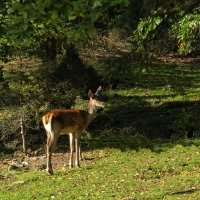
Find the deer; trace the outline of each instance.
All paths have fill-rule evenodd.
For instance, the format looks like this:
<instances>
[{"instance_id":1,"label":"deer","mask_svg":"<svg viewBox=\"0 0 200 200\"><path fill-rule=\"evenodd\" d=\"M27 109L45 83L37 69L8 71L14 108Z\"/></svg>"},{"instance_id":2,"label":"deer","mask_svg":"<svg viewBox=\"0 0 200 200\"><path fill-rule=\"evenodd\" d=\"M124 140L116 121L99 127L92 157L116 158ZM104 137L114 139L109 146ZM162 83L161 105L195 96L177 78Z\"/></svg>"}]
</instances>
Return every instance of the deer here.
<instances>
[{"instance_id":1,"label":"deer","mask_svg":"<svg viewBox=\"0 0 200 200\"><path fill-rule=\"evenodd\" d=\"M46 170L49 175L53 175L53 170L51 161L52 153L56 145L56 143L60 135L69 135L69 144L70 149L69 164L69 168L78 167L80 167L80 162L82 158L81 154L80 143L80 138L83 131L87 128L90 123L96 116L97 112L100 108L104 108L105 103L99 99L102 88L101 85L94 94L91 89L88 92L89 101L87 110L73 109L56 109L49 112L41 118L47 135L46 153L47 161ZM74 153L75 151L75 161L74 158Z\"/></svg>"}]
</instances>

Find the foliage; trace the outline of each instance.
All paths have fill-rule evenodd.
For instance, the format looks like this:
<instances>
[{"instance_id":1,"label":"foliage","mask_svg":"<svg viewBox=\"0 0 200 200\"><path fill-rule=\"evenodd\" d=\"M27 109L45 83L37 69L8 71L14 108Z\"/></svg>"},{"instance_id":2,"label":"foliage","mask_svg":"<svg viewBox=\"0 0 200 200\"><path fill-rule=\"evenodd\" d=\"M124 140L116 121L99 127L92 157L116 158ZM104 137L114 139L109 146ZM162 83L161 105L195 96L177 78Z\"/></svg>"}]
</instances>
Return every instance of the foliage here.
<instances>
[{"instance_id":1,"label":"foliage","mask_svg":"<svg viewBox=\"0 0 200 200\"><path fill-rule=\"evenodd\" d=\"M12 71L3 69L2 77L0 83L1 89L1 93L2 97L0 101L1 105L0 116L0 140L4 142L13 141L19 141L20 121L23 120L29 140L29 145L36 141L31 140L31 137L36 139L41 137L33 137L31 132L38 132L41 122L41 116L46 112L53 108L64 107L70 107L73 103L77 95L81 94L78 88L76 89L71 86L71 83L66 81L66 79L62 80L55 80L52 74L43 73L41 69L33 71L28 69L19 71Z\"/></svg>"},{"instance_id":2,"label":"foliage","mask_svg":"<svg viewBox=\"0 0 200 200\"><path fill-rule=\"evenodd\" d=\"M144 19L140 20L140 22L139 22L135 32L134 33L133 41L138 48L137 49L138 52L142 52L143 53L146 49L147 44L150 40L154 40L156 33L156 31L158 27L161 23L163 19L159 16L150 16ZM150 45L148 45L148 48L150 48Z\"/></svg>"},{"instance_id":3,"label":"foliage","mask_svg":"<svg viewBox=\"0 0 200 200\"><path fill-rule=\"evenodd\" d=\"M21 125L23 124L23 133L26 138L28 146L33 143L39 140L38 139L37 137L32 137L30 133L33 130L38 131L40 121L38 121L38 117L39 111L38 111L36 106L32 104L28 106L23 106L19 107L15 106L11 107L7 107L1 110L0 133L0 141L8 148L14 150L19 149L19 147L21 147L22 142L21 137L21 133L22 129Z\"/></svg>"},{"instance_id":4,"label":"foliage","mask_svg":"<svg viewBox=\"0 0 200 200\"><path fill-rule=\"evenodd\" d=\"M192 52L192 53L196 50L198 50L198 45L199 35L198 31L199 29L199 2L194 0L190 2L188 1L184 1L181 3L178 1L162 3L158 1L154 1L148 4L147 3L148 12L141 19L137 21L137 26L133 36L132 40L137 51L146 56L146 55L163 51L163 48L167 48L168 52L172 52L177 48L180 55L185 55ZM144 1L143 6L148 2ZM172 40L173 37L176 40Z\"/></svg>"},{"instance_id":5,"label":"foliage","mask_svg":"<svg viewBox=\"0 0 200 200\"><path fill-rule=\"evenodd\" d=\"M6 60L6 55L16 54L16 52L33 54L41 57L47 62L51 62L56 63L63 54L65 54L69 44L79 44L84 41L95 32L101 30L104 34L110 27L121 27L127 30L132 30L134 44L136 49L144 53L148 50L150 53L153 47L158 41L167 43L173 36L177 39L178 53L185 54L194 50L198 46L194 43L198 38L198 9L199 3L197 0L189 1L185 0L181 2L177 0L164 2L159 0L154 0L150 2L146 0L141 1L117 0L108 1L100 0L94 0L90 1L86 0L56 2L49 0L44 1L36 0L29 2L10 0L1 4L0 18L1 24L1 36L0 42L1 50L0 54L2 59ZM155 47L155 51L161 49L162 45Z\"/></svg>"},{"instance_id":6,"label":"foliage","mask_svg":"<svg viewBox=\"0 0 200 200\"><path fill-rule=\"evenodd\" d=\"M189 77L195 76L199 80L197 68L192 69L190 74L190 69L183 72L183 67L171 66L169 70L161 65L146 66L134 63L136 57L140 63L150 55L161 54L163 49L169 44L167 52L176 53L177 49L179 54L186 55L193 52L198 53L199 29L199 12L198 8L199 2L195 0L191 1L169 1L165 2L158 0L149 1L145 0L141 1L115 0L110 1L98 0L59 1L43 0L26 1L8 0L0 3L0 56L3 61L13 60L13 54L18 58L34 55L41 58L39 66L31 65L31 71L26 64L24 69L21 64L12 69L8 64L3 63L4 68L0 69L0 105L9 110L11 114L17 118L20 117L13 110L27 109L26 116L33 119L32 127L39 123L42 114L53 108L67 108L83 104L82 99L86 99L88 89L96 89L101 82L110 89L117 89L113 95L114 106L107 110L108 114L102 115L101 127L104 123L108 128L117 125L120 129L131 123L131 127L136 127L140 134L152 136L156 132L155 136L168 137L174 134L181 138L186 133L198 133L199 129L198 116L199 118L198 105L195 101L199 101L197 83ZM5 120L7 112L3 112L1 117ZM10 125L9 134L15 134ZM95 44L97 36L101 36L99 41ZM85 57L88 57L87 63L83 62ZM115 120L113 113L120 118ZM91 52L87 51L92 45ZM8 123L9 119L5 123L5 128ZM119 36L117 31L112 30L120 30ZM175 110L173 106L179 106ZM140 118L136 117L139 112ZM160 122L158 127L156 121ZM97 60L95 64L93 59ZM155 70L156 66L159 70Z\"/></svg>"},{"instance_id":7,"label":"foliage","mask_svg":"<svg viewBox=\"0 0 200 200\"><path fill-rule=\"evenodd\" d=\"M72 109L76 109L87 110L88 103L89 102L83 99L79 96L77 96L75 100L74 107L73 105Z\"/></svg>"},{"instance_id":8,"label":"foliage","mask_svg":"<svg viewBox=\"0 0 200 200\"><path fill-rule=\"evenodd\" d=\"M134 85L134 78L135 74L134 67L132 62L132 58L128 55L124 54L124 56L122 53L121 57L118 57L110 59L105 59L102 61L103 65L98 71L99 74L104 84L108 86L108 88L113 89L117 88L118 87L126 87L126 85L130 85L128 86Z\"/></svg>"},{"instance_id":9,"label":"foliage","mask_svg":"<svg viewBox=\"0 0 200 200\"><path fill-rule=\"evenodd\" d=\"M193 52L197 49L198 51L198 48L196 44L199 39L200 18L200 14L198 13L190 13L192 14L187 14L182 16L179 21L175 22L172 26L171 35L177 40L178 46L178 50L179 54L184 55Z\"/></svg>"},{"instance_id":10,"label":"foliage","mask_svg":"<svg viewBox=\"0 0 200 200\"><path fill-rule=\"evenodd\" d=\"M10 54L14 53L14 50L35 54L47 60L55 61L58 55L63 53L67 48L67 44L74 44L83 40L93 33L98 24L108 23L109 20L115 16L115 13L109 15L110 10L117 8L117 6L124 7L128 5L129 0L111 0L113 1L94 0L90 1L86 0L56 2L49 0L45 1L37 0L29 2L14 1L7 1L2 8L2 14L0 18L2 22L3 34L1 32L2 38L0 41L0 45L8 50L10 49ZM116 13L116 14L120 15L120 13Z\"/></svg>"}]
</instances>

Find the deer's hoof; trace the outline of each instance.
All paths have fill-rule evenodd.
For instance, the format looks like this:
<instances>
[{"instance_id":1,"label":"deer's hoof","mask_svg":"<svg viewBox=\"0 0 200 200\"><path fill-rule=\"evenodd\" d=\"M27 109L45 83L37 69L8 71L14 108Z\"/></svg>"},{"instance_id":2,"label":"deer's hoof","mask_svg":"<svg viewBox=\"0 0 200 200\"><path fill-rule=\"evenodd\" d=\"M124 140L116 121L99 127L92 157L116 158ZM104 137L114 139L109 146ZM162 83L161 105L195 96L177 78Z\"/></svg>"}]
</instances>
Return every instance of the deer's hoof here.
<instances>
[{"instance_id":1,"label":"deer's hoof","mask_svg":"<svg viewBox=\"0 0 200 200\"><path fill-rule=\"evenodd\" d=\"M51 169L46 169L46 170L49 175L53 175L53 170Z\"/></svg>"},{"instance_id":2,"label":"deer's hoof","mask_svg":"<svg viewBox=\"0 0 200 200\"><path fill-rule=\"evenodd\" d=\"M75 166L76 168L80 168L80 164L76 164Z\"/></svg>"}]
</instances>

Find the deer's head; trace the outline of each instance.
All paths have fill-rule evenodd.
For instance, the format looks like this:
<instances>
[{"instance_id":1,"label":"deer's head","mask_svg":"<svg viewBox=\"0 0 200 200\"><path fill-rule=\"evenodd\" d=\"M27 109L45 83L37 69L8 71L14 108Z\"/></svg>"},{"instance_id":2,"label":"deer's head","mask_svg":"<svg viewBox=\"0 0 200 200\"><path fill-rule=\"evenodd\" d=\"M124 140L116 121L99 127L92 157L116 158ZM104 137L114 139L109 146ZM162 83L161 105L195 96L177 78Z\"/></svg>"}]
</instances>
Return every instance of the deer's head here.
<instances>
[{"instance_id":1,"label":"deer's head","mask_svg":"<svg viewBox=\"0 0 200 200\"><path fill-rule=\"evenodd\" d=\"M88 112L91 114L93 114L97 112L97 110L101 109L99 108L104 108L105 104L101 99L101 95L102 87L100 86L94 94L93 94L92 90L89 90L88 95L89 99Z\"/></svg>"}]
</instances>

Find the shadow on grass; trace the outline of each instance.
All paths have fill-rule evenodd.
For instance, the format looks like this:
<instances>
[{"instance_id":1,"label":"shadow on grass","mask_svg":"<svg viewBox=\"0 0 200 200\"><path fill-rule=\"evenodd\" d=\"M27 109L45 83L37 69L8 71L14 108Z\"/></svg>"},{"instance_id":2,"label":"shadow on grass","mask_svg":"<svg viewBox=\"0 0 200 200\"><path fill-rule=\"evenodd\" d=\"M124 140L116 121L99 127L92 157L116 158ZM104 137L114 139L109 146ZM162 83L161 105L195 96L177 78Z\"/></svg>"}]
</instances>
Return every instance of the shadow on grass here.
<instances>
[{"instance_id":1,"label":"shadow on grass","mask_svg":"<svg viewBox=\"0 0 200 200\"><path fill-rule=\"evenodd\" d=\"M173 90L177 92L182 94L187 93L187 90L191 88L198 88L200 80L200 70L198 65L189 64L179 65L175 64L157 63L150 61L150 63L146 63L142 61L140 56L138 62L136 58L134 58L132 54L128 53L121 52L120 57L108 57L101 60L103 66L101 67L102 75L104 81L110 84L115 86L114 88L122 86L124 88L136 86L139 84L140 88L147 89L155 89L159 87L169 87Z\"/></svg>"},{"instance_id":2,"label":"shadow on grass","mask_svg":"<svg viewBox=\"0 0 200 200\"><path fill-rule=\"evenodd\" d=\"M135 90L131 90L127 96L127 94L123 95L113 91L109 97L110 107L106 108L103 114L96 118L89 127L92 133L92 140L100 140L95 143L99 147L105 147L109 146L123 149L130 148L134 149L146 147L152 149L154 145L152 141L179 140L179 141L190 138L196 138L200 136L200 107L199 94L200 70L198 66L188 65L151 64L140 67L134 66L130 67L132 61L131 59L127 62L123 62L123 57L121 57L122 61L118 58L104 67L111 73L114 81L117 78L119 88L121 81L125 94L127 88L132 89L133 85L132 82L134 82L134 86L139 89L137 94L133 94ZM131 84L124 85L124 80L131 80ZM150 99L154 99L154 105L150 104ZM119 75L117 68L121 70ZM183 144L184 145L191 145L191 143ZM139 68L140 73L136 72ZM135 70L133 74L131 70ZM167 92L164 91L167 87Z\"/></svg>"},{"instance_id":3,"label":"shadow on grass","mask_svg":"<svg viewBox=\"0 0 200 200\"><path fill-rule=\"evenodd\" d=\"M169 87L178 93L183 93L187 92L188 89L192 88L196 88L199 86L200 76L200 71L198 66L186 65L182 66L169 64L152 64L147 66L145 72L140 74L138 77L135 77L137 83L139 80L139 84L140 88L155 89L159 87L164 87L168 86Z\"/></svg>"},{"instance_id":4,"label":"shadow on grass","mask_svg":"<svg viewBox=\"0 0 200 200\"><path fill-rule=\"evenodd\" d=\"M136 96L131 96L127 97L125 96L115 95L111 98L114 104L107 109L103 114L96 118L89 128L92 133L92 144L96 147L100 148L105 147L110 147L119 148L122 150L131 149L148 148L153 150L156 142L169 140L168 141L178 140L184 146L197 144L191 142L185 142L185 139L189 139L199 137L200 129L200 101L167 102L155 107L148 104L143 98Z\"/></svg>"},{"instance_id":5,"label":"shadow on grass","mask_svg":"<svg viewBox=\"0 0 200 200\"><path fill-rule=\"evenodd\" d=\"M192 189L182 191L178 191L168 194L171 196L184 195L188 194L192 194L200 190L196 188L192 188Z\"/></svg>"},{"instance_id":6,"label":"shadow on grass","mask_svg":"<svg viewBox=\"0 0 200 200\"><path fill-rule=\"evenodd\" d=\"M200 104L199 97L200 69L198 65L188 64L183 65L156 63L147 64L140 62L143 58L139 57L137 59L133 58L130 52L121 52L119 57L106 57L99 61L103 64L101 68L103 80L111 85L116 85L112 88L119 88L122 90L131 89L135 87L139 88L142 94L135 95L134 93L128 96L116 94L109 96L109 102L111 106L105 110L103 114L97 117L88 128L91 133L91 142L98 147L113 147L124 149L129 148L136 149L141 147L153 148L154 145L152 141L179 140L179 141L190 138L195 138L200 136ZM156 99L155 106L150 105L148 99ZM162 95L158 92L162 90ZM147 90L149 94L144 94ZM138 59L138 63L134 62ZM191 101L192 97L195 100ZM190 97L187 96L189 92Z\"/></svg>"}]
</instances>

